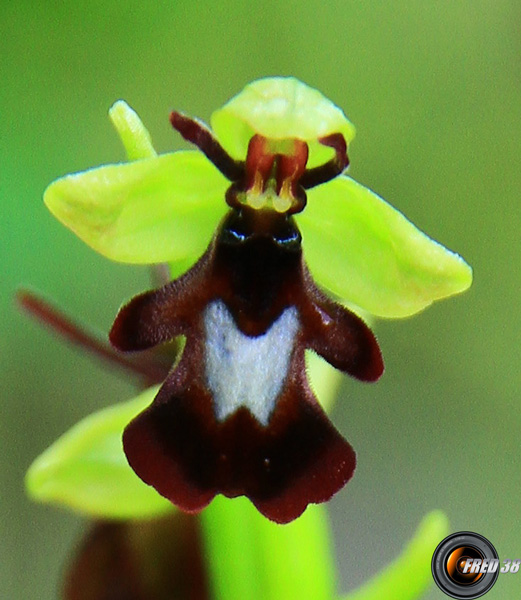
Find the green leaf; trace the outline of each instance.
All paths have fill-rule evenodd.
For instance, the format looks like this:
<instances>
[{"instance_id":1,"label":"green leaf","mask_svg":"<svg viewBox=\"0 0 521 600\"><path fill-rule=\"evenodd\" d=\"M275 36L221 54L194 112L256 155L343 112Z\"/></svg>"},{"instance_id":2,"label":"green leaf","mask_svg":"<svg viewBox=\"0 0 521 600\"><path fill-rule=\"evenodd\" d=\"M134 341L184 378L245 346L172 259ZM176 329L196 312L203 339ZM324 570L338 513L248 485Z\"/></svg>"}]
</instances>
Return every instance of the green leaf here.
<instances>
[{"instance_id":1,"label":"green leaf","mask_svg":"<svg viewBox=\"0 0 521 600\"><path fill-rule=\"evenodd\" d=\"M414 600L421 597L433 582L431 571L431 562L434 551L441 540L448 535L449 524L447 518L442 511L432 511L422 520L414 536L402 553L397 559L360 588L344 597L343 600Z\"/></svg>"},{"instance_id":2,"label":"green leaf","mask_svg":"<svg viewBox=\"0 0 521 600\"><path fill-rule=\"evenodd\" d=\"M174 509L172 504L162 497L152 488L143 483L130 468L124 454L121 441L123 430L130 420L150 404L158 390L157 386L145 391L133 400L106 408L87 417L74 426L38 457L28 470L26 477L26 488L31 498L40 502L62 505L92 517L117 519L146 518L164 514Z\"/></svg>"},{"instance_id":3,"label":"green leaf","mask_svg":"<svg viewBox=\"0 0 521 600\"><path fill-rule=\"evenodd\" d=\"M373 192L346 176L342 176L309 191L307 208L296 217L302 231L304 255L316 280L340 297L377 316L386 317L406 317L426 308L434 301L466 290L472 283L472 271L462 258L426 236L401 214Z\"/></svg>"},{"instance_id":4,"label":"green leaf","mask_svg":"<svg viewBox=\"0 0 521 600\"><path fill-rule=\"evenodd\" d=\"M323 506L310 506L301 517L288 525L277 525L259 514L250 502L244 498L228 499L219 495L202 514L203 535L209 559L210 579L214 599L222 600L332 600L336 586L334 565L331 554L332 546L326 512Z\"/></svg>"},{"instance_id":5,"label":"green leaf","mask_svg":"<svg viewBox=\"0 0 521 600\"><path fill-rule=\"evenodd\" d=\"M355 134L355 128L348 120L340 108L336 106L320 92L292 77L269 77L252 82L220 109L214 112L211 118L212 127L219 141L230 154L238 159L245 160L249 141L255 133L274 140L296 138L306 141L309 146L310 153L308 166L314 166L327 161L333 156L333 151L318 143L318 138L335 133L342 133L349 144Z\"/></svg>"},{"instance_id":6,"label":"green leaf","mask_svg":"<svg viewBox=\"0 0 521 600\"><path fill-rule=\"evenodd\" d=\"M120 137L126 151L128 159L131 161L144 158L150 158L158 156L153 146L149 132L143 124L136 112L123 100L116 101L109 111L109 116Z\"/></svg>"},{"instance_id":7,"label":"green leaf","mask_svg":"<svg viewBox=\"0 0 521 600\"><path fill-rule=\"evenodd\" d=\"M52 214L95 250L115 261L142 264L190 259L195 260L204 252L220 219L226 211L224 196L228 182L201 153L193 151L185 151L123 164L109 165L66 176L53 182L45 191L44 200Z\"/></svg>"}]
</instances>

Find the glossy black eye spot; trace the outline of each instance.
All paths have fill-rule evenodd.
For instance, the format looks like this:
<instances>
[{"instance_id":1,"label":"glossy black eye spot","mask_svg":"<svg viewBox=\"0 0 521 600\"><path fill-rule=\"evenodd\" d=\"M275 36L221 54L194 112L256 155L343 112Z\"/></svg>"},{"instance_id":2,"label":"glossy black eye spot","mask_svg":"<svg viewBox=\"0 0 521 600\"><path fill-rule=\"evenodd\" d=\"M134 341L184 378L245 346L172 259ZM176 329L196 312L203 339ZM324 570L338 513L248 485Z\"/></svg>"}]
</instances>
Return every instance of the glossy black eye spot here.
<instances>
[{"instance_id":1,"label":"glossy black eye spot","mask_svg":"<svg viewBox=\"0 0 521 600\"><path fill-rule=\"evenodd\" d=\"M273 237L276 244L285 249L289 251L295 251L299 250L301 245L302 237L299 230L295 228L292 228L283 235Z\"/></svg>"},{"instance_id":2,"label":"glossy black eye spot","mask_svg":"<svg viewBox=\"0 0 521 600\"><path fill-rule=\"evenodd\" d=\"M222 223L219 238L221 243L232 245L242 244L249 238L252 233L251 228L245 220L241 211L233 209L226 215Z\"/></svg>"},{"instance_id":3,"label":"glossy black eye spot","mask_svg":"<svg viewBox=\"0 0 521 600\"><path fill-rule=\"evenodd\" d=\"M248 238L248 234L241 231L231 227L229 227L222 230L220 237L220 242L233 245L238 244L245 242Z\"/></svg>"}]
</instances>

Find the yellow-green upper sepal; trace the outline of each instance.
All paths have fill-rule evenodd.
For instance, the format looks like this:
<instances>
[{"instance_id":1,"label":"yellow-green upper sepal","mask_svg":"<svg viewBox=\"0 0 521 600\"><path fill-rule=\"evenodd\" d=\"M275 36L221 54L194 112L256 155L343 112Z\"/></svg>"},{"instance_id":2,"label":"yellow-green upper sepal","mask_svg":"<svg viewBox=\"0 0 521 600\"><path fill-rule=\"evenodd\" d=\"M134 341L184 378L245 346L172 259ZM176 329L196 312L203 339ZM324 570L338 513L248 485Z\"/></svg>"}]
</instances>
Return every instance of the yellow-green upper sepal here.
<instances>
[{"instance_id":1,"label":"yellow-green upper sepal","mask_svg":"<svg viewBox=\"0 0 521 600\"><path fill-rule=\"evenodd\" d=\"M317 142L319 138L336 133L343 134L348 144L355 136L355 129L341 110L317 90L312 88L292 77L270 77L257 80L248 85L221 108L213 113L211 120L212 127L219 141L232 156L238 159L245 159L250 138L256 134L275 140L290 138L297 138L308 143L310 152L308 166L312 167L327 161L333 156L333 151Z\"/></svg>"},{"instance_id":2,"label":"yellow-green upper sepal","mask_svg":"<svg viewBox=\"0 0 521 600\"><path fill-rule=\"evenodd\" d=\"M472 269L462 258L428 237L383 199L349 177L341 176L308 192L308 202L305 210L296 217L302 230L304 254L311 271L318 282L340 297L349 301L376 316L396 318L409 316L429 306L433 301L465 291L472 283Z\"/></svg>"}]
</instances>

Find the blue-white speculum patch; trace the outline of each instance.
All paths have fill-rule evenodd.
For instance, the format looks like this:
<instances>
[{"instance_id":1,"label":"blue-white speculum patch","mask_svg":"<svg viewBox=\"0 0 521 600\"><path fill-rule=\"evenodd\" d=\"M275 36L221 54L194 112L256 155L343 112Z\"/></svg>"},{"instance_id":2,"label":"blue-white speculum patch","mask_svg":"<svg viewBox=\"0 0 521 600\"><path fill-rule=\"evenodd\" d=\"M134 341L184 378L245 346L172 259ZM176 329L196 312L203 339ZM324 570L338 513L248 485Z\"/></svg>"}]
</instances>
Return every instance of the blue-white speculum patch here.
<instances>
[{"instance_id":1,"label":"blue-white speculum patch","mask_svg":"<svg viewBox=\"0 0 521 600\"><path fill-rule=\"evenodd\" d=\"M359 317L326 296L315 284L303 259L300 233L293 216L306 208L306 191L341 174L348 164L346 139L341 132L324 135L317 142L333 150L334 157L308 169L309 143L299 138L272 139L258 133L251 136L244 161L232 157L203 124L174 111L170 120L175 129L198 147L231 182L224 198L229 208L206 252L189 271L161 288L137 296L121 309L110 332L111 343L121 351L142 350L182 335L187 339L180 362L168 376L152 405L129 424L124 433L124 448L131 466L141 478L182 509L194 513L204 508L218 492L230 497L246 495L266 517L283 524L299 516L309 503L325 502L351 478L355 468L355 452L332 425L309 388L305 368L304 350L310 349L341 370L363 381L375 381L384 369L376 337Z\"/></svg>"},{"instance_id":2,"label":"blue-white speculum patch","mask_svg":"<svg viewBox=\"0 0 521 600\"><path fill-rule=\"evenodd\" d=\"M218 421L224 421L231 416L241 407L246 407L261 425L267 427L286 379L297 332L299 328L298 313L294 306L285 309L265 333L257 336L245 335L237 326L233 317L223 302L218 299L208 305L204 314L205 356L205 366L207 383L212 396L215 415Z\"/></svg>"}]
</instances>

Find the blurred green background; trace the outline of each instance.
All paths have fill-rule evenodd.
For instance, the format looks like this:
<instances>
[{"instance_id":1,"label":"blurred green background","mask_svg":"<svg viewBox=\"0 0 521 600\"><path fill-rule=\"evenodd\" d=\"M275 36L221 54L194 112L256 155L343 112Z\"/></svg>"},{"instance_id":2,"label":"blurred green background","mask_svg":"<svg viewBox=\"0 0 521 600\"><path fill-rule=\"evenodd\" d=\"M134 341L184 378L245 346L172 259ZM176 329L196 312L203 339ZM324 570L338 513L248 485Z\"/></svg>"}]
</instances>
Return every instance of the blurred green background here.
<instances>
[{"instance_id":1,"label":"blurred green background","mask_svg":"<svg viewBox=\"0 0 521 600\"><path fill-rule=\"evenodd\" d=\"M124 157L106 114L114 99L125 98L139 113L161 152L182 146L168 124L168 112L174 107L205 119L250 80L266 75L294 75L318 89L343 108L359 132L351 148L351 175L383 196L431 236L462 254L475 269L475 282L469 294L439 304L410 320L378 323L377 330L388 368L379 384L367 386L346 380L332 419L358 452L359 466L354 480L330 503L342 591L353 589L398 553L425 512L437 507L447 511L453 531L469 529L489 537L503 559L521 557L518 499L521 481L519 388L520 215L521 63L521 3L511 0L355 2L346 0L248 3L244 1L106 2L2 2L0 6L1 39L0 136L0 242L2 266L0 351L2 394L0 426L0 597L9 600L54 599L64 563L84 524L81 519L53 508L33 505L24 497L23 474L32 459L68 427L92 410L133 395L133 388L61 344L13 308L13 295L18 285L31 285L98 328L107 330L122 300L150 285L145 269L109 263L86 247L47 213L40 198L46 185L59 175ZM521 575L502 575L487 599L519 598ZM429 600L445 598L434 585Z\"/></svg>"}]
</instances>

